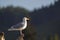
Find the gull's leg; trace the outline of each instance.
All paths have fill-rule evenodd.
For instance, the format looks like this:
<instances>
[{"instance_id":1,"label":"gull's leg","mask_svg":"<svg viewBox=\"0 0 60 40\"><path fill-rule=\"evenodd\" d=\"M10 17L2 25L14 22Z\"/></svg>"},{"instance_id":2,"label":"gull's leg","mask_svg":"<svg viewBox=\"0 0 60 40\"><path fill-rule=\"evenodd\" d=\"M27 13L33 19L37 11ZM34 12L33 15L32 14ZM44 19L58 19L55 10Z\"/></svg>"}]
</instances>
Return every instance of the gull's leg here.
<instances>
[{"instance_id":1,"label":"gull's leg","mask_svg":"<svg viewBox=\"0 0 60 40\"><path fill-rule=\"evenodd\" d=\"M23 39L24 35L24 33L23 35L22 30L20 30L20 35L17 40L24 40L24 37Z\"/></svg>"},{"instance_id":2,"label":"gull's leg","mask_svg":"<svg viewBox=\"0 0 60 40\"><path fill-rule=\"evenodd\" d=\"M22 30L20 30L20 35L22 35Z\"/></svg>"},{"instance_id":3,"label":"gull's leg","mask_svg":"<svg viewBox=\"0 0 60 40\"><path fill-rule=\"evenodd\" d=\"M22 30L20 30L20 36L21 34L24 38L24 33L23 35Z\"/></svg>"}]
</instances>

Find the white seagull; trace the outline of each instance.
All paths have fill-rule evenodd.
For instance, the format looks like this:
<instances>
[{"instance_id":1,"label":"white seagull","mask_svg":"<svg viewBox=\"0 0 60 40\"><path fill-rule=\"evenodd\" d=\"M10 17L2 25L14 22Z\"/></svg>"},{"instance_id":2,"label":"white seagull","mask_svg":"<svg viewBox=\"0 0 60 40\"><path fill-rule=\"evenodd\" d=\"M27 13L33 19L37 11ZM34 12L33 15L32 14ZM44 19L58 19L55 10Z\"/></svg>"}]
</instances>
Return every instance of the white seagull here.
<instances>
[{"instance_id":1,"label":"white seagull","mask_svg":"<svg viewBox=\"0 0 60 40\"><path fill-rule=\"evenodd\" d=\"M25 17L24 17L22 22L15 25L11 26L12 27L7 30L10 31L17 31L15 30L20 31L21 36L22 34L22 30L24 30L27 26L27 20L29 20L29 18Z\"/></svg>"}]
</instances>

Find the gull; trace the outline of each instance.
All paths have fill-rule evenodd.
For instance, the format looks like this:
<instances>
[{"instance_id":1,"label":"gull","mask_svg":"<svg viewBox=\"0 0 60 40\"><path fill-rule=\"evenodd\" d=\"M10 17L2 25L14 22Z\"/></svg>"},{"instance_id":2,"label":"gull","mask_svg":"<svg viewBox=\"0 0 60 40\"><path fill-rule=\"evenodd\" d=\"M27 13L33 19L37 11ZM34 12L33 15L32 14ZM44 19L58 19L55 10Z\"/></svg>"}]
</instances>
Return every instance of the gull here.
<instances>
[{"instance_id":1,"label":"gull","mask_svg":"<svg viewBox=\"0 0 60 40\"><path fill-rule=\"evenodd\" d=\"M10 31L20 31L21 36L22 34L22 30L26 29L27 25L27 20L30 20L28 19L30 18L24 17L22 22L15 25L11 26L12 27L7 30Z\"/></svg>"}]
</instances>

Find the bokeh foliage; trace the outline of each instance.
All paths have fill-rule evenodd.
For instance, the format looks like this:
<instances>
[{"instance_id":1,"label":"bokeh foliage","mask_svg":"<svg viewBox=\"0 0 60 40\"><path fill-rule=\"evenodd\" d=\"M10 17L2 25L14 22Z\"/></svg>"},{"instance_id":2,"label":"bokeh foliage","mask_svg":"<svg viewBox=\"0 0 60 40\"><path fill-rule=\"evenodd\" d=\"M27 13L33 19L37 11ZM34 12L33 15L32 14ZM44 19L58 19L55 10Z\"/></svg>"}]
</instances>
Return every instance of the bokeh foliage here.
<instances>
[{"instance_id":1,"label":"bokeh foliage","mask_svg":"<svg viewBox=\"0 0 60 40\"><path fill-rule=\"evenodd\" d=\"M19 7L7 6L9 7L4 8L6 7L0 8L0 31L3 32L1 31L5 32L5 34L6 40L16 40L20 34L19 35L19 31L8 32L8 30L7 32L8 28L12 27L11 26L16 24L22 21L22 18L25 16L29 17L29 11L24 8L20 7ZM35 35L35 30L33 26L29 26L28 28L27 26L27 30L26 28L24 32L25 34L25 38L23 39L28 40L32 40L36 39L36 35L35 37L36 33ZM11 36L12 36L12 37L11 38Z\"/></svg>"}]
</instances>

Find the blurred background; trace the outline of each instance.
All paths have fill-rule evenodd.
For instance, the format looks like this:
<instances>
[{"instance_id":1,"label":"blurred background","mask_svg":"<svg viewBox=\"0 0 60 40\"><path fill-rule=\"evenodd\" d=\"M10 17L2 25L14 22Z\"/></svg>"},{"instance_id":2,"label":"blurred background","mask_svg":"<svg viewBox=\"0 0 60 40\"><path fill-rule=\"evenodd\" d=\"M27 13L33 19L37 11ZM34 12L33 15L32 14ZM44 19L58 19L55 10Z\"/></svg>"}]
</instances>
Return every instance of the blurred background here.
<instances>
[{"instance_id":1,"label":"blurred background","mask_svg":"<svg viewBox=\"0 0 60 40\"><path fill-rule=\"evenodd\" d=\"M60 30L59 32L60 28L60 0L0 0L0 32L4 32L5 34L5 39L8 40L16 40L19 36L19 34L20 36L19 31L10 31L9 33L8 28L9 28L13 25L14 25L22 21L22 18L25 16L30 18L30 21L28 21L28 27L23 31L24 35L25 33L24 40L60 40Z\"/></svg>"}]
</instances>

